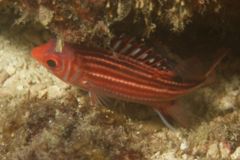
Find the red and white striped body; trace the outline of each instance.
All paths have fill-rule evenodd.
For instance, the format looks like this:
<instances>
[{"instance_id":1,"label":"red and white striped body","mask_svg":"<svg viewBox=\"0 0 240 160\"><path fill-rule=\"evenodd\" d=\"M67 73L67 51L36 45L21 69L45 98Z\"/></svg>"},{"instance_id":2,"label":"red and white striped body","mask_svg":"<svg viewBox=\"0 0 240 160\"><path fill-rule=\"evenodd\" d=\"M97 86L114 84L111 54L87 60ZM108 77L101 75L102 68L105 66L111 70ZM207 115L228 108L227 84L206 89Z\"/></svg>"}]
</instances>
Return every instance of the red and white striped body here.
<instances>
[{"instance_id":1,"label":"red and white striped body","mask_svg":"<svg viewBox=\"0 0 240 160\"><path fill-rule=\"evenodd\" d=\"M36 59L54 74L64 81L82 88L83 89L88 91L93 94L100 96L105 96L148 105L164 111L165 108L161 104L175 99L190 92L197 87L204 81L192 82L180 82L176 80L179 75L175 72L168 59L164 58L159 54L148 48L139 45L131 39L126 39L122 38L122 39L112 41L112 51L101 50L83 49L67 43L66 42L61 53L55 52L55 41L51 40L47 43L33 49L32 52L33 57Z\"/></svg>"},{"instance_id":2,"label":"red and white striped body","mask_svg":"<svg viewBox=\"0 0 240 160\"><path fill-rule=\"evenodd\" d=\"M81 67L71 71L68 78L64 80L73 84L81 87L98 95L104 96L108 96L129 101L147 104L153 104L158 103L162 101L167 101L172 100L179 96L187 93L190 89L196 85L192 83L181 83L175 82L170 79L161 77L172 76L174 74L166 70L167 71L160 71L150 66L144 66L147 65L139 61L133 60L129 62L128 59L123 56L119 56L117 57L99 53L84 52L84 54L76 54L76 58L83 62Z\"/></svg>"}]
</instances>

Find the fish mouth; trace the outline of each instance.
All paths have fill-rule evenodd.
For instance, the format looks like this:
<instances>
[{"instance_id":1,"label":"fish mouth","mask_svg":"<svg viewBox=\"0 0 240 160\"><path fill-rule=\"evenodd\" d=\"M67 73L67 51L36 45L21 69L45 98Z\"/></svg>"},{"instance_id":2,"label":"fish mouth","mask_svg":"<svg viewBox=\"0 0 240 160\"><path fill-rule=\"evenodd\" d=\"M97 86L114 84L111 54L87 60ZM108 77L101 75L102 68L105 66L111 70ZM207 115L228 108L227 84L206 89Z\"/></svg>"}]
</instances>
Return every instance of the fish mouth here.
<instances>
[{"instance_id":1,"label":"fish mouth","mask_svg":"<svg viewBox=\"0 0 240 160\"><path fill-rule=\"evenodd\" d=\"M31 52L31 57L32 55L33 59L35 59L37 62L42 63L43 57L43 49L40 47L37 47L33 48Z\"/></svg>"},{"instance_id":2,"label":"fish mouth","mask_svg":"<svg viewBox=\"0 0 240 160\"><path fill-rule=\"evenodd\" d=\"M43 45L39 46L38 46L32 49L31 54L32 57L37 60L40 61L43 59L44 53L45 53L47 48L46 49L46 44Z\"/></svg>"},{"instance_id":3,"label":"fish mouth","mask_svg":"<svg viewBox=\"0 0 240 160\"><path fill-rule=\"evenodd\" d=\"M35 48L33 48L31 52L31 56L36 59L39 59L39 54L40 56L39 52L39 48L37 47Z\"/></svg>"},{"instance_id":4,"label":"fish mouth","mask_svg":"<svg viewBox=\"0 0 240 160\"><path fill-rule=\"evenodd\" d=\"M43 44L32 49L31 54L33 58L38 60L41 61L46 53L50 52L53 48L55 45L55 41L53 40L49 40L47 43Z\"/></svg>"}]
</instances>

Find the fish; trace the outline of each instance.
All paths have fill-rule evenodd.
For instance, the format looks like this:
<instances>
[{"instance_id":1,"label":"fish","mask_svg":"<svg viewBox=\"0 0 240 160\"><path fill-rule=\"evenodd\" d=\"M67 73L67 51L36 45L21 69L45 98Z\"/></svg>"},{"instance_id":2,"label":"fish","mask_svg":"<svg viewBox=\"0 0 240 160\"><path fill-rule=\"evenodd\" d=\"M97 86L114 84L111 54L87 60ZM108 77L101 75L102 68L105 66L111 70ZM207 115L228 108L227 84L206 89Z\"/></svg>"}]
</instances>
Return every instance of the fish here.
<instances>
[{"instance_id":1,"label":"fish","mask_svg":"<svg viewBox=\"0 0 240 160\"><path fill-rule=\"evenodd\" d=\"M207 70L203 72L199 69L191 70L191 68L198 68L192 66L197 65L196 60L191 60L183 64L175 64L174 61L160 53L155 49L126 36L122 36L112 39L109 49L89 48L78 45L65 42L61 52L56 51L56 39L51 39L46 43L33 48L31 53L33 58L35 59L52 73L65 82L79 87L84 90L89 92L91 105L95 105L100 102L106 97L114 98L120 100L142 104L150 107L154 109L168 128L173 128L167 121L165 117L169 117L176 121L182 126L188 126L189 120L186 115L187 111L183 107L179 106L175 103L178 98L188 94L205 85L211 75L213 75L215 68L226 55L226 51L220 51L220 53Z\"/></svg>"}]
</instances>

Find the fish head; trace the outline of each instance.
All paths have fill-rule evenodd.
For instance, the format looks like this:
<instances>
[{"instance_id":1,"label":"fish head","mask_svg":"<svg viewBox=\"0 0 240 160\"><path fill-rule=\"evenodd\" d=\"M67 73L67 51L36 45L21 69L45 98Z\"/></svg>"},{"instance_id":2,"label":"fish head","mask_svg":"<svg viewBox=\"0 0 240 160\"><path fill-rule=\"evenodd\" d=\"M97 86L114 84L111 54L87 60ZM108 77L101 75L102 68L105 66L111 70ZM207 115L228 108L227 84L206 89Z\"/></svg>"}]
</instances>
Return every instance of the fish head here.
<instances>
[{"instance_id":1,"label":"fish head","mask_svg":"<svg viewBox=\"0 0 240 160\"><path fill-rule=\"evenodd\" d=\"M67 44L63 47L61 52L58 52L55 50L56 46L56 40L52 39L46 43L41 45L34 48L33 48L31 53L33 58L35 59L46 68L56 76L61 78L62 74L63 76L67 65L70 63L74 60L74 55L71 49Z\"/></svg>"}]
</instances>

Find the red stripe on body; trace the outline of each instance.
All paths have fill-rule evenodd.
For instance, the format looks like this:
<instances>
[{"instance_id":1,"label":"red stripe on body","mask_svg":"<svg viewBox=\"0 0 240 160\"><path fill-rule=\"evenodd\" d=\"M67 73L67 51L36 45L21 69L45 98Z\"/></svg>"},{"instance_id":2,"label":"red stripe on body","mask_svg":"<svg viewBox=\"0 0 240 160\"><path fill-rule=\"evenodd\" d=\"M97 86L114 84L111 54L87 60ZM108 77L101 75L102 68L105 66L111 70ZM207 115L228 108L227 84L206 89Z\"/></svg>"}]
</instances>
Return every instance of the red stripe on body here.
<instances>
[{"instance_id":1,"label":"red stripe on body","mask_svg":"<svg viewBox=\"0 0 240 160\"><path fill-rule=\"evenodd\" d=\"M144 65L140 68L130 68L131 63L129 63L130 66L125 66L125 64L120 63L121 61L116 62L115 57L113 61L111 61L103 57L96 56L92 55L84 56L85 60L86 59L85 63L87 78L92 87L93 90L103 91L102 94L104 94L104 91L113 96L116 97L120 96L120 98L135 101L159 102L159 101L172 99L179 95L187 93L190 90L188 89L193 87L193 85L185 84L187 85L181 85L182 83L167 81L158 80L154 79L153 72L149 71L148 67L144 68Z\"/></svg>"},{"instance_id":2,"label":"red stripe on body","mask_svg":"<svg viewBox=\"0 0 240 160\"><path fill-rule=\"evenodd\" d=\"M83 57L89 62L87 63L98 64L104 66L105 66L110 69L113 68L117 71L130 75L132 75L135 79L140 78L146 81L147 79L148 83L151 83L156 82L157 86L158 85L162 84L167 85L170 87L179 87L186 88L196 85L195 83L179 83L172 80L164 79L166 75L161 72L160 73L158 72L157 74L156 68L154 68L148 65L141 63L138 61L130 61L130 59L129 58L124 60L123 58L113 57L110 58L105 56L102 56L99 54L95 56L90 54L86 56Z\"/></svg>"}]
</instances>

